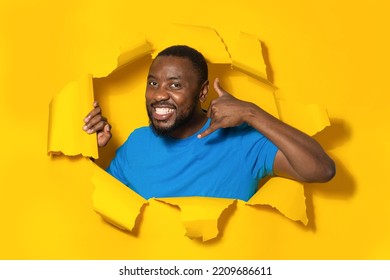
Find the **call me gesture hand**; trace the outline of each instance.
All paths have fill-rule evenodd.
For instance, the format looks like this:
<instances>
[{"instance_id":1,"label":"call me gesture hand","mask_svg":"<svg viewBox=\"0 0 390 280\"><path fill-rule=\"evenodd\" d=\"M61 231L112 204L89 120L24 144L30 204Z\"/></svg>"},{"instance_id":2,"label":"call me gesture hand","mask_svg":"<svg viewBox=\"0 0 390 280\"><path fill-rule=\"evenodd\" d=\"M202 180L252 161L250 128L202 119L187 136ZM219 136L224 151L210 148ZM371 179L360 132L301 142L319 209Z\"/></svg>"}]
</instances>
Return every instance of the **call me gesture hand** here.
<instances>
[{"instance_id":1,"label":"call me gesture hand","mask_svg":"<svg viewBox=\"0 0 390 280\"><path fill-rule=\"evenodd\" d=\"M247 117L244 115L250 111L248 109L254 104L240 100L234 97L222 88L219 83L219 79L217 77L214 82L214 87L219 97L213 100L212 101L208 110L207 115L211 120L210 126L204 131L198 135L198 138L203 138L220 128L224 128L238 126L245 122Z\"/></svg>"},{"instance_id":2,"label":"call me gesture hand","mask_svg":"<svg viewBox=\"0 0 390 280\"><path fill-rule=\"evenodd\" d=\"M211 121L210 126L203 132L198 135L198 138L203 138L220 128L224 128L237 126L245 122L261 133L277 146L279 150L276 155L274 166L274 173L277 175L294 179L305 182L325 182L331 179L335 173L335 166L333 160L329 157L318 143L314 139L302 132L284 123L263 110L255 104L237 99L224 90L219 84L218 77L214 82L214 87L219 97L212 101L207 114Z\"/></svg>"}]
</instances>

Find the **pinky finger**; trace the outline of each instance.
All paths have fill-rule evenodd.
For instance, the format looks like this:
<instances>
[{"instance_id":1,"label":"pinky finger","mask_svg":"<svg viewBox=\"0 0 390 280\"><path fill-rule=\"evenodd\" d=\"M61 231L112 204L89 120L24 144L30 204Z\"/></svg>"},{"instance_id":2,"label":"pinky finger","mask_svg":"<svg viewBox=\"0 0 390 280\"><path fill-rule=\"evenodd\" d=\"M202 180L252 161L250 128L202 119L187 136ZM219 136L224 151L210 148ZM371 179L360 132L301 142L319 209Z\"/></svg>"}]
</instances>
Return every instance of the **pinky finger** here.
<instances>
[{"instance_id":1,"label":"pinky finger","mask_svg":"<svg viewBox=\"0 0 390 280\"><path fill-rule=\"evenodd\" d=\"M204 131L201 133L197 135L197 139L198 138L200 139L205 137L209 135L215 131L216 129L217 131L217 128L213 126L208 127L205 131Z\"/></svg>"}]
</instances>

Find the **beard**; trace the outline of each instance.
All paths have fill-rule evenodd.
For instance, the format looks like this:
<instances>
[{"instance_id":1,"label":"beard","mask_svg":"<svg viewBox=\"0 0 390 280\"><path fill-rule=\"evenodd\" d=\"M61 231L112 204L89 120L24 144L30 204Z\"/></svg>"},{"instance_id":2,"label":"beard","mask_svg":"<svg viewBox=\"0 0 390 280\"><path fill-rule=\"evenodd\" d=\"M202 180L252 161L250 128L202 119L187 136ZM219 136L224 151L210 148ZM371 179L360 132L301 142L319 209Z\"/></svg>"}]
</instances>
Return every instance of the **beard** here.
<instances>
[{"instance_id":1,"label":"beard","mask_svg":"<svg viewBox=\"0 0 390 280\"><path fill-rule=\"evenodd\" d=\"M175 105L176 113L176 117L174 121L171 125L167 126L168 125L161 126L158 124L166 124L170 120L162 121L154 120L153 115L154 105L162 105L166 102L156 102L148 106L146 103L148 118L149 116L149 121L150 125L155 133L160 136L170 136L171 133L180 128L184 126L191 120L195 113L197 102L193 102L190 107L187 108L183 111L178 112Z\"/></svg>"}]
</instances>

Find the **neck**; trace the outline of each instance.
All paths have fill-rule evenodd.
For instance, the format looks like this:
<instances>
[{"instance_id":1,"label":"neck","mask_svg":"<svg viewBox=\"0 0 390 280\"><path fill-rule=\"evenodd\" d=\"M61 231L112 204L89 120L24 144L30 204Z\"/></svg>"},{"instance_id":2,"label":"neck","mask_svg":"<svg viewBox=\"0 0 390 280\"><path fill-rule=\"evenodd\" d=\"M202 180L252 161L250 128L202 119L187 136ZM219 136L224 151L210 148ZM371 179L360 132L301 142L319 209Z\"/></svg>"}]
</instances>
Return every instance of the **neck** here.
<instances>
[{"instance_id":1,"label":"neck","mask_svg":"<svg viewBox=\"0 0 390 280\"><path fill-rule=\"evenodd\" d=\"M193 135L203 127L207 121L207 116L206 112L202 111L197 111L199 112L192 117L188 122L171 133L170 136L177 139L183 139L189 137Z\"/></svg>"}]
</instances>

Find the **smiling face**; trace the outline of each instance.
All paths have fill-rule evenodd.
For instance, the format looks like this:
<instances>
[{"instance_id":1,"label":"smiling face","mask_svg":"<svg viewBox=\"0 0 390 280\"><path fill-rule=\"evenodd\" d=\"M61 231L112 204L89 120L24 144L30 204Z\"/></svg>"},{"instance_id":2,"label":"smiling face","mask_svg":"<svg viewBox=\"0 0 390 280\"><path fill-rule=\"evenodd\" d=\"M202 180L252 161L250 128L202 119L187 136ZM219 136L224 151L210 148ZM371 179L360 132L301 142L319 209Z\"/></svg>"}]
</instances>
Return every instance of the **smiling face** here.
<instances>
[{"instance_id":1,"label":"smiling face","mask_svg":"<svg viewBox=\"0 0 390 280\"><path fill-rule=\"evenodd\" d=\"M159 56L153 62L149 70L145 97L148 116L151 124L156 133L162 135L169 135L176 138L185 138L195 133L203 126L207 119L206 114L202 111L200 103L206 99L208 91L208 80L200 85L198 72L194 67L192 63L188 58L173 56Z\"/></svg>"}]
</instances>

